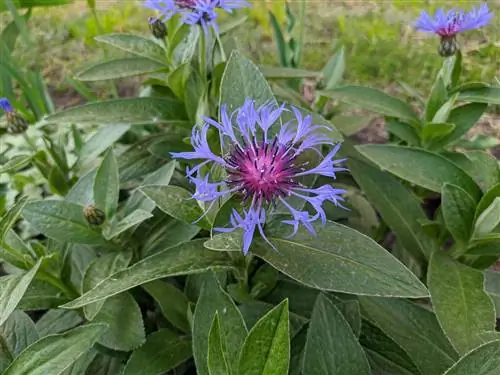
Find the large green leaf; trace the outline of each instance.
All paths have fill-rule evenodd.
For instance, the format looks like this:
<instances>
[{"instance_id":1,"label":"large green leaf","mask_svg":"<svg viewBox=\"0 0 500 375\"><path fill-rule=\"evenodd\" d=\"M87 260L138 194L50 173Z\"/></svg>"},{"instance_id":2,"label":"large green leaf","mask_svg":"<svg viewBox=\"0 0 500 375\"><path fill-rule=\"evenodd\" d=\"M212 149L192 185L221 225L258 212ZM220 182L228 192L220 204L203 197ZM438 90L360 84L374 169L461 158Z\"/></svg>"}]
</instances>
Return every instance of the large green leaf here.
<instances>
[{"instance_id":1,"label":"large green leaf","mask_svg":"<svg viewBox=\"0 0 500 375\"><path fill-rule=\"evenodd\" d=\"M93 187L94 197L94 202L96 207L104 211L107 218L110 219L114 214L118 206L119 190L119 178L117 162L112 149L109 149L100 165L97 169Z\"/></svg>"},{"instance_id":2,"label":"large green leaf","mask_svg":"<svg viewBox=\"0 0 500 375\"><path fill-rule=\"evenodd\" d=\"M494 306L490 298L483 289L484 279L483 272L465 266L455 261L444 252L436 251L431 258L428 274L428 284L434 310L441 326L453 345L462 356L484 342L480 336L484 331L494 331L496 318Z\"/></svg>"},{"instance_id":3,"label":"large green leaf","mask_svg":"<svg viewBox=\"0 0 500 375\"><path fill-rule=\"evenodd\" d=\"M221 87L220 105L227 104L229 113L242 106L247 98L255 100L257 106L261 105L270 101L275 101L271 88L257 66L238 51L233 51L228 61L222 78Z\"/></svg>"},{"instance_id":4,"label":"large green leaf","mask_svg":"<svg viewBox=\"0 0 500 375\"><path fill-rule=\"evenodd\" d=\"M129 53L156 61L165 65L166 63L166 52L158 42L138 35L121 33L114 33L112 34L100 35L94 38L96 41L108 44Z\"/></svg>"},{"instance_id":5,"label":"large green leaf","mask_svg":"<svg viewBox=\"0 0 500 375\"><path fill-rule=\"evenodd\" d=\"M22 311L16 310L9 317L0 327L0 354L0 372L3 372L12 361L16 357L27 347L37 340L38 340L39 336L34 323L28 315Z\"/></svg>"},{"instance_id":6,"label":"large green leaf","mask_svg":"<svg viewBox=\"0 0 500 375\"><path fill-rule=\"evenodd\" d=\"M209 374L208 369L207 359L209 332L216 312L223 317L220 321L220 333L223 346L227 351L225 354L228 361L228 365L230 369L236 369L239 353L247 334L247 330L242 315L230 297L221 287L215 275L211 274L206 280L197 303L192 324L193 350L194 357L198 374L201 375Z\"/></svg>"},{"instance_id":7,"label":"large green leaf","mask_svg":"<svg viewBox=\"0 0 500 375\"><path fill-rule=\"evenodd\" d=\"M347 375L355 374L360 375L370 375L371 373L369 364L361 346L349 325L335 305L324 296L320 294L314 306L304 351L304 357L302 371L304 375L326 374Z\"/></svg>"},{"instance_id":8,"label":"large green leaf","mask_svg":"<svg viewBox=\"0 0 500 375\"><path fill-rule=\"evenodd\" d=\"M222 336L220 325L219 315L217 311L216 311L209 331L207 360L208 372L211 375L229 375L230 373L227 357L227 350L226 343Z\"/></svg>"},{"instance_id":9,"label":"large green leaf","mask_svg":"<svg viewBox=\"0 0 500 375\"><path fill-rule=\"evenodd\" d=\"M321 95L327 96L335 99L339 99L356 105L364 109L388 116L393 117L412 122L419 122L418 116L413 110L410 105L395 97L389 95L377 89L369 87L352 85L348 85L329 89L329 90L320 92Z\"/></svg>"},{"instance_id":10,"label":"large green leaf","mask_svg":"<svg viewBox=\"0 0 500 375\"><path fill-rule=\"evenodd\" d=\"M288 371L290 355L289 320L288 303L289 301L285 300L265 315L253 326L244 342L239 360L238 368L240 374L257 375L274 375L286 374Z\"/></svg>"},{"instance_id":11,"label":"large green leaf","mask_svg":"<svg viewBox=\"0 0 500 375\"><path fill-rule=\"evenodd\" d=\"M192 194L188 191L180 187L174 186L159 186L144 186L140 188L140 191L155 203L159 209L173 217L180 220L191 224L199 219L203 215L203 211L195 199L192 199ZM205 216L195 224L206 229L210 229L211 226Z\"/></svg>"},{"instance_id":12,"label":"large green leaf","mask_svg":"<svg viewBox=\"0 0 500 375\"><path fill-rule=\"evenodd\" d=\"M0 326L8 319L10 315L16 308L37 272L43 259L39 259L32 269L25 273L5 276L0 277Z\"/></svg>"},{"instance_id":13,"label":"large green leaf","mask_svg":"<svg viewBox=\"0 0 500 375\"><path fill-rule=\"evenodd\" d=\"M379 328L405 351L422 374L431 375L440 375L455 362L458 356L442 331L434 314L426 309L406 300L368 297L360 297L361 306L367 319Z\"/></svg>"},{"instance_id":14,"label":"large green leaf","mask_svg":"<svg viewBox=\"0 0 500 375\"><path fill-rule=\"evenodd\" d=\"M94 323L103 323L109 326L106 332L98 341L99 344L111 349L121 351L130 351L135 349L142 345L146 338L140 307L130 293L121 293L106 300L101 308L93 320Z\"/></svg>"},{"instance_id":15,"label":"large green leaf","mask_svg":"<svg viewBox=\"0 0 500 375\"><path fill-rule=\"evenodd\" d=\"M482 87L473 87L464 89L460 91L458 98L459 100L472 102L477 103L500 104L500 87L496 87L484 86Z\"/></svg>"},{"instance_id":16,"label":"large green leaf","mask_svg":"<svg viewBox=\"0 0 500 375\"><path fill-rule=\"evenodd\" d=\"M33 157L33 155L20 154L12 157L4 164L0 167L0 174L12 172L15 172L24 167L28 165L31 161Z\"/></svg>"},{"instance_id":17,"label":"large green leaf","mask_svg":"<svg viewBox=\"0 0 500 375\"><path fill-rule=\"evenodd\" d=\"M96 102L74 107L64 110L58 112L45 118L45 123L69 124L74 123L78 124L121 125L127 124L132 125L155 124L167 123L172 124L179 123L183 124L189 122L186 113L184 103L173 99L145 97L143 98L132 98L118 99L102 102Z\"/></svg>"},{"instance_id":18,"label":"large green leaf","mask_svg":"<svg viewBox=\"0 0 500 375\"><path fill-rule=\"evenodd\" d=\"M71 329L83 323L83 318L75 311L71 311L60 309L51 309L41 316L36 323L36 329L38 330L40 337L44 337L49 335L62 333Z\"/></svg>"},{"instance_id":19,"label":"large green leaf","mask_svg":"<svg viewBox=\"0 0 500 375\"><path fill-rule=\"evenodd\" d=\"M204 238L180 244L174 247L170 248L146 258L128 268L113 274L105 279L95 287L80 297L61 307L73 309L81 307L86 305L112 296L135 287L154 280L170 276L183 275L195 273L200 273L207 270L216 269L231 268L232 264L230 258L225 254L221 252L215 252L203 249Z\"/></svg>"},{"instance_id":20,"label":"large green leaf","mask_svg":"<svg viewBox=\"0 0 500 375\"><path fill-rule=\"evenodd\" d=\"M495 340L481 346L473 350L463 357L447 371L442 375L497 375L500 371L500 340Z\"/></svg>"},{"instance_id":21,"label":"large green leaf","mask_svg":"<svg viewBox=\"0 0 500 375\"><path fill-rule=\"evenodd\" d=\"M76 78L81 81L96 81L116 79L156 72L166 68L164 64L142 57L126 57L128 58L117 59L96 64L77 74Z\"/></svg>"},{"instance_id":22,"label":"large green leaf","mask_svg":"<svg viewBox=\"0 0 500 375\"><path fill-rule=\"evenodd\" d=\"M41 201L33 201L29 203L24 207L23 214L24 218L30 223L33 228L48 237L64 242L88 244L106 244L105 239L86 222L83 212L83 206L68 202L59 200L45 200Z\"/></svg>"},{"instance_id":23,"label":"large green leaf","mask_svg":"<svg viewBox=\"0 0 500 375\"><path fill-rule=\"evenodd\" d=\"M105 126L101 128L94 134L86 140L78 155L78 164L83 166L92 161L103 152L111 146L117 141L130 129L131 125L127 124L122 125L120 124L112 124L114 125Z\"/></svg>"},{"instance_id":24,"label":"large green leaf","mask_svg":"<svg viewBox=\"0 0 500 375\"><path fill-rule=\"evenodd\" d=\"M479 199L481 193L479 188L472 178L461 169L445 158L437 154L422 149L392 145L364 145L355 147L360 153L378 165L381 169L386 170L400 178L435 192L441 192L442 185L449 183L459 186L465 190L475 199Z\"/></svg>"},{"instance_id":25,"label":"large green leaf","mask_svg":"<svg viewBox=\"0 0 500 375\"><path fill-rule=\"evenodd\" d=\"M442 190L442 205L441 207L443 216L446 226L456 241L462 244L466 244L468 241L472 233L476 205L474 201L466 191L455 185L449 184L444 184Z\"/></svg>"},{"instance_id":26,"label":"large green leaf","mask_svg":"<svg viewBox=\"0 0 500 375\"><path fill-rule=\"evenodd\" d=\"M75 328L62 334L47 336L37 341L25 349L12 363L2 375L18 375L22 374L37 375L59 375L83 354L91 348L107 327L101 324L87 324L87 325Z\"/></svg>"},{"instance_id":27,"label":"large green leaf","mask_svg":"<svg viewBox=\"0 0 500 375\"><path fill-rule=\"evenodd\" d=\"M335 291L353 294L392 297L407 297L411 298L424 297L428 295L426 288L407 268L383 248L370 238L348 227L328 221L325 226L317 228L317 235L313 236L304 229L300 229L294 237L287 238L290 234L291 230L282 230L276 234L270 233L268 238L276 247L277 251L271 248L266 242L259 239L251 251L256 255L261 258L280 271L303 284L318 289Z\"/></svg>"},{"instance_id":28,"label":"large green leaf","mask_svg":"<svg viewBox=\"0 0 500 375\"><path fill-rule=\"evenodd\" d=\"M153 333L148 336L144 345L134 351L130 357L124 370L123 375L134 375L138 374L145 375L155 375L165 373L175 368L192 356L191 355L192 352L190 339L186 337L180 337L168 329L161 329Z\"/></svg>"},{"instance_id":29,"label":"large green leaf","mask_svg":"<svg viewBox=\"0 0 500 375\"><path fill-rule=\"evenodd\" d=\"M417 259L421 260L429 257L434 245L432 241L424 231L419 221L425 222L427 218L416 196L403 186L403 184L390 174L361 161L354 159L349 159L348 164L349 168L354 178L370 201L375 207L389 227L394 231L402 245Z\"/></svg>"}]
</instances>

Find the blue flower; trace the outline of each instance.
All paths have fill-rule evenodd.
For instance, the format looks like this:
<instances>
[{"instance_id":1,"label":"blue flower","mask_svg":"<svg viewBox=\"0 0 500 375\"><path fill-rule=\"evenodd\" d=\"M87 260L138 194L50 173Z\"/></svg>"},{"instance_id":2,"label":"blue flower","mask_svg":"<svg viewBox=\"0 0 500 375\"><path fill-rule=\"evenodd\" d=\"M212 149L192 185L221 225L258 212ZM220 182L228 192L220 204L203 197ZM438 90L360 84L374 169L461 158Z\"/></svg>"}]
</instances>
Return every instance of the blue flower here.
<instances>
[{"instance_id":1,"label":"blue flower","mask_svg":"<svg viewBox=\"0 0 500 375\"><path fill-rule=\"evenodd\" d=\"M217 10L219 9L224 11L230 13L235 9L240 8L249 7L251 4L244 0L146 0L143 5L158 12L164 22L176 14L180 14L184 23L191 25L200 24L207 33L209 27L213 27L217 32L218 28L216 21L218 17Z\"/></svg>"},{"instance_id":2,"label":"blue flower","mask_svg":"<svg viewBox=\"0 0 500 375\"><path fill-rule=\"evenodd\" d=\"M460 9L453 9L446 12L442 9L437 10L432 18L427 12L422 11L419 17L415 22L415 28L419 31L434 33L444 38L454 37L458 33L487 26L493 16L492 12L489 10L487 4L483 4L478 8L473 8L468 13Z\"/></svg>"},{"instance_id":3,"label":"blue flower","mask_svg":"<svg viewBox=\"0 0 500 375\"><path fill-rule=\"evenodd\" d=\"M187 178L196 186L193 198L207 203L211 206L220 198L227 198L233 194L239 195L244 206L241 212L234 208L230 220L230 226L226 228L215 228L216 231L231 232L237 229L243 230L243 252L247 254L256 230L272 246L265 235L264 230L266 219L279 203L290 212L292 218L281 221L293 227L293 234L297 232L299 225L304 226L313 236L315 232L312 223L319 219L324 224L326 220L326 214L322 206L327 201L342 207L344 190L334 188L329 184L314 188L306 188L299 181L302 176L313 175L335 178L337 172L347 170L339 165L346 159L334 159L341 145L334 145L323 131L325 126L315 125L311 115L303 116L300 110L270 103L257 107L252 99L247 99L243 105L232 113L228 113L227 106L221 106L221 122L206 117L202 126L194 127L191 139L194 151L186 152L172 153L172 157L193 160L198 159L200 163L187 170ZM218 131L224 157L218 155L211 149L207 139L210 128ZM321 159L317 164L310 166L308 162L299 162L299 156L307 150L316 151ZM306 210L296 208L286 199L291 196L302 199L314 210L313 214ZM225 170L225 177L214 180L216 166ZM321 151L323 146L333 147L324 157ZM282 116L285 111L290 121L281 124ZM278 131L271 132L272 127L279 127Z\"/></svg>"},{"instance_id":4,"label":"blue flower","mask_svg":"<svg viewBox=\"0 0 500 375\"><path fill-rule=\"evenodd\" d=\"M5 112L5 116L7 121L7 128L8 132L15 134L19 134L24 132L28 127L28 123L26 119L19 113L15 110L7 98L0 98L0 108Z\"/></svg>"},{"instance_id":5,"label":"blue flower","mask_svg":"<svg viewBox=\"0 0 500 375\"><path fill-rule=\"evenodd\" d=\"M6 112L9 113L14 111L14 109L11 104L7 98L0 98L0 109L1 109Z\"/></svg>"}]
</instances>

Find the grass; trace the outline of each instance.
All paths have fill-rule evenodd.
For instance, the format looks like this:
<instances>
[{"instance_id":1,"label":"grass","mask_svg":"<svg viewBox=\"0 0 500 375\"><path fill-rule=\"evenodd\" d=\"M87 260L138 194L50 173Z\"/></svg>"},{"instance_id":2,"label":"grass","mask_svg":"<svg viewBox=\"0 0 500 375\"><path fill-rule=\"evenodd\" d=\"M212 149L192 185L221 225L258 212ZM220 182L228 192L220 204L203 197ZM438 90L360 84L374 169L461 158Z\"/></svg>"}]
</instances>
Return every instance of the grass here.
<instances>
[{"instance_id":1,"label":"grass","mask_svg":"<svg viewBox=\"0 0 500 375\"><path fill-rule=\"evenodd\" d=\"M421 9L432 10L439 6L452 6L463 5L466 9L473 5L471 1L408 1L402 0L352 1L308 0L303 68L321 69L331 55L333 41L337 40L346 47L346 82L366 84L390 90L400 80L425 91L431 86L433 77L442 60L437 53L438 41L437 37L415 32L410 25ZM99 25L88 10L86 1L78 0L71 5L36 9L30 22L30 26L36 46L34 51L19 44L17 54L21 63L29 65L36 59L42 62L44 69L43 73L50 86L62 95L69 89L66 77L74 75L88 65L103 59L103 49L93 39L97 34L115 32L148 33L147 18L150 12L139 5L141 1L123 0L97 0ZM500 2L490 7L496 7L497 13L494 23L485 29L468 33L460 38L462 49L466 51L465 75L468 80L493 82L500 65L500 45L494 46L500 35ZM258 63L276 65L278 61L271 31L267 22L267 9L271 8L283 17L284 0L256 0L250 13L251 19L236 32L243 46L249 50ZM93 84L94 89L104 96L108 94L109 84ZM137 85L138 80L127 80L124 85ZM296 8L297 0L291 2L292 8ZM9 16L3 15L5 25Z\"/></svg>"}]
</instances>

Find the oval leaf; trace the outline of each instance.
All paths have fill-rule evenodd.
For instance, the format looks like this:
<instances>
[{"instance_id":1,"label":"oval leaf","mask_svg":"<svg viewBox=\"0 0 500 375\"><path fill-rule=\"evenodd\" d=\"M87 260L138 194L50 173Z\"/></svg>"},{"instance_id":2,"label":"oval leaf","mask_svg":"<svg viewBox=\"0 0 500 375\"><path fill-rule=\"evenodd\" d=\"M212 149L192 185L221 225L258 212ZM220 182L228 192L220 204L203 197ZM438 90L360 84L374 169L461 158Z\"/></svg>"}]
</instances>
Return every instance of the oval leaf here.
<instances>
[{"instance_id":1,"label":"oval leaf","mask_svg":"<svg viewBox=\"0 0 500 375\"><path fill-rule=\"evenodd\" d=\"M450 184L445 184L442 189L442 211L444 220L447 228L450 232L455 240L463 244L467 243L472 233L475 211L475 203L471 196L464 190L457 186Z\"/></svg>"},{"instance_id":2,"label":"oval leaf","mask_svg":"<svg viewBox=\"0 0 500 375\"><path fill-rule=\"evenodd\" d=\"M109 149L97 170L93 186L94 196L94 202L96 207L104 211L108 221L114 214L118 205L119 191L119 177L117 161L113 153L112 149Z\"/></svg>"},{"instance_id":3,"label":"oval leaf","mask_svg":"<svg viewBox=\"0 0 500 375\"><path fill-rule=\"evenodd\" d=\"M79 73L76 78L81 81L85 81L89 82L122 78L156 72L166 68L167 67L163 64L147 58L137 57L118 59L96 64Z\"/></svg>"},{"instance_id":4,"label":"oval leaf","mask_svg":"<svg viewBox=\"0 0 500 375\"><path fill-rule=\"evenodd\" d=\"M479 347L469 353L462 358L446 372L442 375L467 375L471 374L478 375L497 375L500 371L500 340L495 340Z\"/></svg>"},{"instance_id":5,"label":"oval leaf","mask_svg":"<svg viewBox=\"0 0 500 375\"><path fill-rule=\"evenodd\" d=\"M115 47L132 54L150 59L166 65L166 52L161 45L153 40L137 35L121 33L111 33L113 34L100 35L94 38L96 41L108 44Z\"/></svg>"}]
</instances>

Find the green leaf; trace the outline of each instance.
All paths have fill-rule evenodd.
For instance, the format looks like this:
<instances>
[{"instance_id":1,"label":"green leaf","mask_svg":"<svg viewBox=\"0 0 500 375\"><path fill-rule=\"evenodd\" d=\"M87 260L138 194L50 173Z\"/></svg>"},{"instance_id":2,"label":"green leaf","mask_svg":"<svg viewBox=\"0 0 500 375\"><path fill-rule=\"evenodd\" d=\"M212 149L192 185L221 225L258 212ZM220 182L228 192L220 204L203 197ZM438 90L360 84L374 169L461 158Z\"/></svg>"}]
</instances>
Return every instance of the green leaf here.
<instances>
[{"instance_id":1,"label":"green leaf","mask_svg":"<svg viewBox=\"0 0 500 375\"><path fill-rule=\"evenodd\" d=\"M475 203L471 196L464 190L458 186L450 184L445 184L442 188L442 211L444 220L447 228L450 232L455 240L463 244L467 243L472 233L475 211Z\"/></svg>"},{"instance_id":2,"label":"green leaf","mask_svg":"<svg viewBox=\"0 0 500 375\"><path fill-rule=\"evenodd\" d=\"M150 218L153 217L153 214L149 212L144 210L138 209L119 221L115 221L110 224L109 230L105 230L103 233L104 237L109 240L119 235L129 229L136 226L141 223Z\"/></svg>"},{"instance_id":3,"label":"green leaf","mask_svg":"<svg viewBox=\"0 0 500 375\"><path fill-rule=\"evenodd\" d=\"M233 51L228 61L222 78L221 87L220 105L227 104L228 114L242 106L247 98L253 98L257 107L270 101L276 102L270 87L263 75L255 64L237 51Z\"/></svg>"},{"instance_id":4,"label":"green leaf","mask_svg":"<svg viewBox=\"0 0 500 375\"><path fill-rule=\"evenodd\" d=\"M345 48L341 47L338 52L333 55L323 69L322 73L326 81L325 87L327 90L335 87L341 83L344 74L345 68Z\"/></svg>"},{"instance_id":5,"label":"green leaf","mask_svg":"<svg viewBox=\"0 0 500 375\"><path fill-rule=\"evenodd\" d=\"M496 340L476 348L463 357L447 371L442 375L467 375L471 374L478 375L497 375L500 370L500 340Z\"/></svg>"},{"instance_id":6,"label":"green leaf","mask_svg":"<svg viewBox=\"0 0 500 375\"><path fill-rule=\"evenodd\" d=\"M88 82L107 80L123 78L146 74L160 71L167 68L164 64L142 57L129 57L127 58L117 59L96 64L77 74L75 78L81 81Z\"/></svg>"},{"instance_id":7,"label":"green leaf","mask_svg":"<svg viewBox=\"0 0 500 375\"><path fill-rule=\"evenodd\" d=\"M82 285L81 289L83 293L87 292L98 285L103 280L109 276L127 267L132 257L132 252L121 252L117 253L112 253L106 254L94 260L86 269L82 281ZM95 316L99 311L105 301L100 301L95 303L84 306L83 309L85 317L89 320L93 320Z\"/></svg>"},{"instance_id":8,"label":"green leaf","mask_svg":"<svg viewBox=\"0 0 500 375\"><path fill-rule=\"evenodd\" d=\"M6 322L10 315L16 308L18 304L21 300L28 287L35 276L43 259L39 259L32 269L25 273L0 277L0 326L5 322Z\"/></svg>"},{"instance_id":9,"label":"green leaf","mask_svg":"<svg viewBox=\"0 0 500 375\"><path fill-rule=\"evenodd\" d=\"M105 329L106 326L99 324L87 324L87 325L75 328L62 334L47 336L37 341L25 349L12 363L2 375L17 375L21 374L40 375L59 375L83 354L91 348Z\"/></svg>"},{"instance_id":10,"label":"green leaf","mask_svg":"<svg viewBox=\"0 0 500 375\"><path fill-rule=\"evenodd\" d=\"M96 207L103 210L108 220L113 217L118 205L119 191L119 176L117 162L112 150L110 147L104 158L100 165L97 169L93 187L94 195L94 202Z\"/></svg>"},{"instance_id":11,"label":"green leaf","mask_svg":"<svg viewBox=\"0 0 500 375\"><path fill-rule=\"evenodd\" d=\"M157 302L165 318L177 328L184 332L189 332L190 328L187 316L187 312L189 304L189 301L185 294L171 284L160 280L156 280L143 285L142 286Z\"/></svg>"},{"instance_id":12,"label":"green leaf","mask_svg":"<svg viewBox=\"0 0 500 375\"><path fill-rule=\"evenodd\" d=\"M366 117L362 116L354 115L339 115L333 117L331 121L334 123L336 128L343 134L347 136L353 135L369 125L370 119ZM386 124L387 127L387 121Z\"/></svg>"},{"instance_id":13,"label":"green leaf","mask_svg":"<svg viewBox=\"0 0 500 375\"><path fill-rule=\"evenodd\" d=\"M122 374L123 368L122 359L119 357L113 357L108 355L97 353L97 354L88 367L85 374L100 375L113 375Z\"/></svg>"},{"instance_id":14,"label":"green leaf","mask_svg":"<svg viewBox=\"0 0 500 375\"><path fill-rule=\"evenodd\" d=\"M335 99L339 99L356 105L364 109L387 116L393 117L412 122L419 122L418 116L408 104L377 89L369 87L352 85L346 85L319 92L319 94Z\"/></svg>"},{"instance_id":15,"label":"green leaf","mask_svg":"<svg viewBox=\"0 0 500 375\"><path fill-rule=\"evenodd\" d=\"M140 191L155 203L159 209L177 219L191 224L200 218L204 213L202 209L198 204L196 200L192 199L192 194L188 191L182 188L175 186L150 185L141 187ZM209 229L212 227L205 216L204 218L195 223L205 229Z\"/></svg>"},{"instance_id":16,"label":"green leaf","mask_svg":"<svg viewBox=\"0 0 500 375\"><path fill-rule=\"evenodd\" d=\"M227 351L226 344L221 335L221 331L218 312L216 310L210 329L208 339L208 350L207 359L208 373L211 375L229 375L230 373L226 356Z\"/></svg>"},{"instance_id":17,"label":"green leaf","mask_svg":"<svg viewBox=\"0 0 500 375\"><path fill-rule=\"evenodd\" d=\"M23 197L16 202L0 219L0 246L2 245L7 234L7 233L15 223L19 217L22 211L25 207L27 201L27 197Z\"/></svg>"},{"instance_id":18,"label":"green leaf","mask_svg":"<svg viewBox=\"0 0 500 375\"><path fill-rule=\"evenodd\" d=\"M469 103L452 109L447 120L450 123L455 124L454 130L448 135L441 139L433 141L433 146L437 148L446 146L446 145L458 140L473 127L476 122L480 119L487 107L487 104L477 103Z\"/></svg>"},{"instance_id":19,"label":"green leaf","mask_svg":"<svg viewBox=\"0 0 500 375\"><path fill-rule=\"evenodd\" d=\"M162 374L174 369L191 357L192 352L190 339L186 337L179 337L171 331L167 329L162 329L153 333L148 336L144 345L134 351L130 357L124 370L123 375L134 375L138 374L145 375L153 375Z\"/></svg>"},{"instance_id":20,"label":"green leaf","mask_svg":"<svg viewBox=\"0 0 500 375\"><path fill-rule=\"evenodd\" d=\"M463 265L453 260L445 252L435 251L431 257L428 274L428 284L433 307L440 324L449 339L460 355L464 355L484 342L479 335L485 331L494 330L496 318L494 306L490 298L483 290L484 277L482 272Z\"/></svg>"},{"instance_id":21,"label":"green leaf","mask_svg":"<svg viewBox=\"0 0 500 375\"><path fill-rule=\"evenodd\" d=\"M44 314L36 323L36 328L41 336L39 337L44 337L49 335L62 333L76 327L82 323L83 319L77 312L59 309L51 309Z\"/></svg>"},{"instance_id":22,"label":"green leaf","mask_svg":"<svg viewBox=\"0 0 500 375\"><path fill-rule=\"evenodd\" d=\"M500 196L500 183L492 187L486 192L485 193L479 202L476 208L475 217L475 219L477 219L481 213L485 211L493 202L496 198Z\"/></svg>"},{"instance_id":23,"label":"green leaf","mask_svg":"<svg viewBox=\"0 0 500 375\"><path fill-rule=\"evenodd\" d=\"M106 244L105 239L96 231L90 228L84 217L82 206L73 203L57 200L45 200L43 201L33 201L29 203L24 207L23 214L24 218L30 223L33 228L48 237L65 242L88 244Z\"/></svg>"},{"instance_id":24,"label":"green leaf","mask_svg":"<svg viewBox=\"0 0 500 375\"><path fill-rule=\"evenodd\" d=\"M429 257L435 245L433 243L431 239L424 231L418 221L427 219L418 199L411 192L405 188L401 182L391 175L365 163L352 158L347 162L352 175L370 201L375 207L382 217L384 221L395 233L402 244L412 255L416 260L422 260Z\"/></svg>"},{"instance_id":25,"label":"green leaf","mask_svg":"<svg viewBox=\"0 0 500 375\"><path fill-rule=\"evenodd\" d=\"M95 124L104 125L131 125L160 124L166 122L170 124L186 124L188 119L183 102L172 99L145 97L143 98L134 98L116 99L108 101L85 104L57 112L45 118L44 123L69 124L73 123L91 125Z\"/></svg>"},{"instance_id":26,"label":"green leaf","mask_svg":"<svg viewBox=\"0 0 500 375\"><path fill-rule=\"evenodd\" d=\"M258 375L265 374L274 374L278 375L287 373L289 368L290 350L289 323L288 301L285 300L274 308L260 319L253 327L246 338L241 351L238 367L240 374Z\"/></svg>"},{"instance_id":27,"label":"green leaf","mask_svg":"<svg viewBox=\"0 0 500 375\"><path fill-rule=\"evenodd\" d=\"M395 258L370 238L348 227L332 222L327 222L326 226L317 228L317 236L312 236L305 230L301 229L291 238L287 238L291 232L288 228L280 233L269 233L268 237L278 251L271 248L268 244L261 240L257 240L251 251L281 272L307 286L322 290L335 291L352 294L417 298L427 296L428 292L422 283L406 268Z\"/></svg>"},{"instance_id":28,"label":"green leaf","mask_svg":"<svg viewBox=\"0 0 500 375\"><path fill-rule=\"evenodd\" d=\"M199 273L212 269L223 269L232 267L231 261L227 255L221 252L215 252L203 249L204 238L180 244L174 247L170 248L146 258L123 270L113 274L105 279L95 287L78 298L62 306L62 308L75 309L112 296L135 287L157 279L171 276L184 275Z\"/></svg>"},{"instance_id":29,"label":"green leaf","mask_svg":"<svg viewBox=\"0 0 500 375\"><path fill-rule=\"evenodd\" d=\"M464 89L459 92L458 100L471 102L476 103L483 103L500 105L500 87L493 87L487 86L485 87L474 87Z\"/></svg>"},{"instance_id":30,"label":"green leaf","mask_svg":"<svg viewBox=\"0 0 500 375\"><path fill-rule=\"evenodd\" d=\"M438 76L434 84L427 102L425 110L424 117L426 121L431 121L438 110L446 101L447 95L446 85L442 77Z\"/></svg>"},{"instance_id":31,"label":"green leaf","mask_svg":"<svg viewBox=\"0 0 500 375\"><path fill-rule=\"evenodd\" d=\"M7 162L0 167L0 174L5 173L16 172L22 168L23 168L28 165L31 161L33 157L32 155L16 155L8 160Z\"/></svg>"},{"instance_id":32,"label":"green leaf","mask_svg":"<svg viewBox=\"0 0 500 375\"><path fill-rule=\"evenodd\" d=\"M121 351L131 351L142 345L146 339L142 316L139 306L130 293L121 293L110 298L105 301L102 307L96 315L92 322L105 324L109 327L105 335L101 336L97 343L111 349Z\"/></svg>"},{"instance_id":33,"label":"green leaf","mask_svg":"<svg viewBox=\"0 0 500 375\"><path fill-rule=\"evenodd\" d=\"M201 375L209 374L207 360L209 333L216 311L222 316L220 327L221 340L224 342L223 348L227 350L225 354L228 361L228 365L230 370L236 369L239 353L247 334L247 330L240 312L230 297L221 287L214 274L209 277L203 287L195 309L192 329L193 345L193 353L196 365L197 373Z\"/></svg>"},{"instance_id":34,"label":"green leaf","mask_svg":"<svg viewBox=\"0 0 500 375\"><path fill-rule=\"evenodd\" d=\"M449 134L455 129L455 124L451 123L442 123L430 122L426 123L422 129L421 135L423 142L430 143L428 142L433 142L447 136Z\"/></svg>"},{"instance_id":35,"label":"green leaf","mask_svg":"<svg viewBox=\"0 0 500 375\"><path fill-rule=\"evenodd\" d=\"M108 44L131 54L149 59L160 63L166 66L166 52L161 45L153 40L137 35L122 33L111 33L113 34L100 35L95 37L95 40L99 42Z\"/></svg>"},{"instance_id":36,"label":"green leaf","mask_svg":"<svg viewBox=\"0 0 500 375\"><path fill-rule=\"evenodd\" d=\"M454 184L461 187L465 190L476 200L481 194L479 188L472 178L461 169L440 155L421 149L391 145L363 145L355 147L360 153L378 165L381 169L386 170L400 178L435 192L441 192L441 187L446 183Z\"/></svg>"},{"instance_id":37,"label":"green leaf","mask_svg":"<svg viewBox=\"0 0 500 375\"><path fill-rule=\"evenodd\" d=\"M34 323L28 315L22 311L16 310L9 317L0 327L0 373L4 371L12 361L16 357L27 347L37 340L38 340L39 336Z\"/></svg>"},{"instance_id":38,"label":"green leaf","mask_svg":"<svg viewBox=\"0 0 500 375\"><path fill-rule=\"evenodd\" d=\"M360 297L361 306L367 319L379 328L405 351L422 374L431 375L440 375L455 362L458 356L442 331L434 314L426 309L406 300L368 297Z\"/></svg>"},{"instance_id":39,"label":"green leaf","mask_svg":"<svg viewBox=\"0 0 500 375\"><path fill-rule=\"evenodd\" d=\"M397 119L393 118L386 118L385 125L388 132L393 134L397 137L406 142L410 145L420 145L420 138L416 131L414 127L409 124L405 122L402 122Z\"/></svg>"},{"instance_id":40,"label":"green leaf","mask_svg":"<svg viewBox=\"0 0 500 375\"><path fill-rule=\"evenodd\" d=\"M18 308L26 311L33 310L43 310L55 308L62 304L68 302L68 297L61 295L61 294L59 289L46 282L34 279L26 291L18 305Z\"/></svg>"},{"instance_id":41,"label":"green leaf","mask_svg":"<svg viewBox=\"0 0 500 375\"><path fill-rule=\"evenodd\" d=\"M335 305L320 293L314 306L304 352L302 371L303 375L331 374L346 375L356 374L361 375L370 375L371 373L368 361L361 346L349 325Z\"/></svg>"},{"instance_id":42,"label":"green leaf","mask_svg":"<svg viewBox=\"0 0 500 375\"><path fill-rule=\"evenodd\" d=\"M315 78L319 77L321 73L302 69L282 67L264 66L259 66L259 69L262 73L267 79L290 79L311 78Z\"/></svg>"},{"instance_id":43,"label":"green leaf","mask_svg":"<svg viewBox=\"0 0 500 375\"><path fill-rule=\"evenodd\" d=\"M486 209L480 214L475 223L474 230L474 237L479 237L482 235L486 235L495 230L500 224L500 197L496 197L487 209Z\"/></svg>"},{"instance_id":44,"label":"green leaf","mask_svg":"<svg viewBox=\"0 0 500 375\"><path fill-rule=\"evenodd\" d=\"M487 192L492 187L499 183L500 183L500 170L498 160L489 153L477 150L479 151L471 151L464 153L468 160L466 164L463 165L457 164L472 177L481 188L483 192Z\"/></svg>"},{"instance_id":45,"label":"green leaf","mask_svg":"<svg viewBox=\"0 0 500 375\"><path fill-rule=\"evenodd\" d=\"M116 125L105 126L101 128L86 141L78 154L78 161L79 165L83 166L90 162L92 162L103 152L110 147L117 141L130 129L130 125L126 124L125 125L115 124Z\"/></svg>"}]
</instances>

